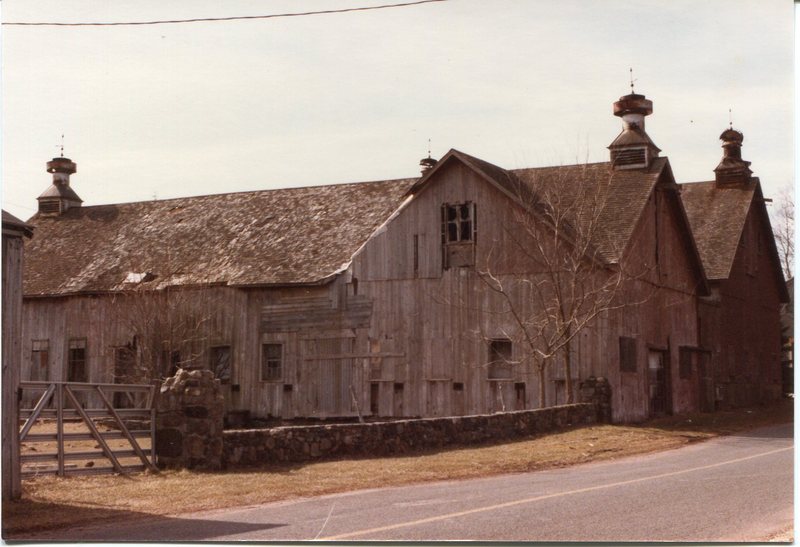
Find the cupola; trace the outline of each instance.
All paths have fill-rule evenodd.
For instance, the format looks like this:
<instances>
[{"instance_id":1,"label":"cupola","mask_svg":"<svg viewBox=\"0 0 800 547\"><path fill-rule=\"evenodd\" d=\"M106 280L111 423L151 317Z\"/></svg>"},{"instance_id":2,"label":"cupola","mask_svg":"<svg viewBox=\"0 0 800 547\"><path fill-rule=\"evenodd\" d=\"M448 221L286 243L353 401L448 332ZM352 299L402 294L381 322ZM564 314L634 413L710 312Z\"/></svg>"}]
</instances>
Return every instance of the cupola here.
<instances>
[{"instance_id":1,"label":"cupola","mask_svg":"<svg viewBox=\"0 0 800 547\"><path fill-rule=\"evenodd\" d=\"M419 163L421 170L422 175L425 175L429 171L437 164L437 160L432 158L429 155L428 157L421 159Z\"/></svg>"},{"instance_id":2,"label":"cupola","mask_svg":"<svg viewBox=\"0 0 800 547\"><path fill-rule=\"evenodd\" d=\"M613 106L613 114L621 118L623 123L622 131L609 146L612 165L616 169L634 169L647 168L654 158L658 157L660 150L653 142L645 132L645 117L653 113L653 103L643 95L632 93L621 97Z\"/></svg>"},{"instance_id":3,"label":"cupola","mask_svg":"<svg viewBox=\"0 0 800 547\"><path fill-rule=\"evenodd\" d=\"M729 126L719 137L722 142L723 153L723 157L718 166L714 169L716 182L717 186L728 186L741 184L745 184L750 181L752 173L749 167L751 162L743 160L741 156L741 149L743 141L743 134Z\"/></svg>"},{"instance_id":4,"label":"cupola","mask_svg":"<svg viewBox=\"0 0 800 547\"><path fill-rule=\"evenodd\" d=\"M70 175L77 171L77 165L68 158L61 156L53 159L46 164L48 172L53 175L52 184L36 199L39 203L38 213L48 215L56 215L65 213L68 209L81 206L82 200L70 186Z\"/></svg>"}]
</instances>

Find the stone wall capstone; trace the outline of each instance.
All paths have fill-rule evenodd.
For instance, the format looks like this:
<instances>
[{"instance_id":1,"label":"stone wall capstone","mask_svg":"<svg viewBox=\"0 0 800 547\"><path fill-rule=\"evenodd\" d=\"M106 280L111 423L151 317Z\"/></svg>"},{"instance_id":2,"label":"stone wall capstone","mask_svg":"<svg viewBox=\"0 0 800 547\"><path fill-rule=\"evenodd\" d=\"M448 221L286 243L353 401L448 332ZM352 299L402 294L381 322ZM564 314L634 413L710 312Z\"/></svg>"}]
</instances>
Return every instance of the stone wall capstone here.
<instances>
[{"instance_id":1,"label":"stone wall capstone","mask_svg":"<svg viewBox=\"0 0 800 547\"><path fill-rule=\"evenodd\" d=\"M358 424L341 424L306 426L292 426L253 430L233 430L224 432L224 464L229 467L255 465L278 462L297 462L351 456L377 456L401 454L424 449L436 449L450 445L468 445L524 437L565 428L596 423L598 413L594 404L573 404L542 409L473 416L416 419Z\"/></svg>"},{"instance_id":2,"label":"stone wall capstone","mask_svg":"<svg viewBox=\"0 0 800 547\"><path fill-rule=\"evenodd\" d=\"M221 469L222 461L224 398L218 381L211 370L189 370L179 369L174 376L165 380L161 387L157 403L156 424L156 450L159 466L172 468Z\"/></svg>"}]
</instances>

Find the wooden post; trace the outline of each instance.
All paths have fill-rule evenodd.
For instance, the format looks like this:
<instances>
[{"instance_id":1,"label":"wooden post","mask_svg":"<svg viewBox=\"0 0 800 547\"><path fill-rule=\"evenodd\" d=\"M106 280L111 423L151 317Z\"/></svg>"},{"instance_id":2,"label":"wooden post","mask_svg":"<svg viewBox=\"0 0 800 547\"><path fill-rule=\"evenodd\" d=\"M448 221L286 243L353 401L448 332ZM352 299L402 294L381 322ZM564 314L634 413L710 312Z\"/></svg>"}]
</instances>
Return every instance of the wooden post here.
<instances>
[{"instance_id":1,"label":"wooden post","mask_svg":"<svg viewBox=\"0 0 800 547\"><path fill-rule=\"evenodd\" d=\"M58 470L58 476L65 476L64 453L64 418L63 414L64 406L64 394L63 390L64 386L62 382L58 382L56 385L56 402L57 406L56 410L57 434Z\"/></svg>"}]
</instances>

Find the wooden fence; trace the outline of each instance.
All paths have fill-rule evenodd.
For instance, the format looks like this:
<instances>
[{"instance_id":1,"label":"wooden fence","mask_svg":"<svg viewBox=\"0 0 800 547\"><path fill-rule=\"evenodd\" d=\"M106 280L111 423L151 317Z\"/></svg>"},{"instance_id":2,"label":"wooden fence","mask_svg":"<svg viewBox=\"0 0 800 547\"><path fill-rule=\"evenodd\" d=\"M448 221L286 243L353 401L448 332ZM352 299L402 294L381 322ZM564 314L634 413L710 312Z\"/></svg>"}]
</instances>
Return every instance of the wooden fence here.
<instances>
[{"instance_id":1,"label":"wooden fence","mask_svg":"<svg viewBox=\"0 0 800 547\"><path fill-rule=\"evenodd\" d=\"M20 457L20 471L22 478L41 474L56 474L60 476L76 474L124 473L148 469L155 470L155 385L48 382L20 382L20 401L29 400L22 393L40 394L33 408L19 408L20 419L23 423L19 431ZM90 398L93 404L86 404Z\"/></svg>"}]
</instances>

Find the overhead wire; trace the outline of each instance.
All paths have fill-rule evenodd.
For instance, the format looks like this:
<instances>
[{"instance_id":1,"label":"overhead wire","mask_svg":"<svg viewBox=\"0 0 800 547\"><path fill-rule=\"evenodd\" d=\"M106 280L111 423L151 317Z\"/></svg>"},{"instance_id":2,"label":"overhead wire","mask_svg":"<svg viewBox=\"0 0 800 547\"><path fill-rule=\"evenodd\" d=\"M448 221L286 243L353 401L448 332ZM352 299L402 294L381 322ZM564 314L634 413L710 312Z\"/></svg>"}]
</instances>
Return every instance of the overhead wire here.
<instances>
[{"instance_id":1,"label":"overhead wire","mask_svg":"<svg viewBox=\"0 0 800 547\"><path fill-rule=\"evenodd\" d=\"M58 26L65 27L88 26L131 26L212 22L265 19L342 13L404 7L448 1L449 0L417 0L408 2L336 9L276 14L244 16L214 17L185 19L142 21L110 22L2 22L2 26Z\"/></svg>"}]
</instances>

